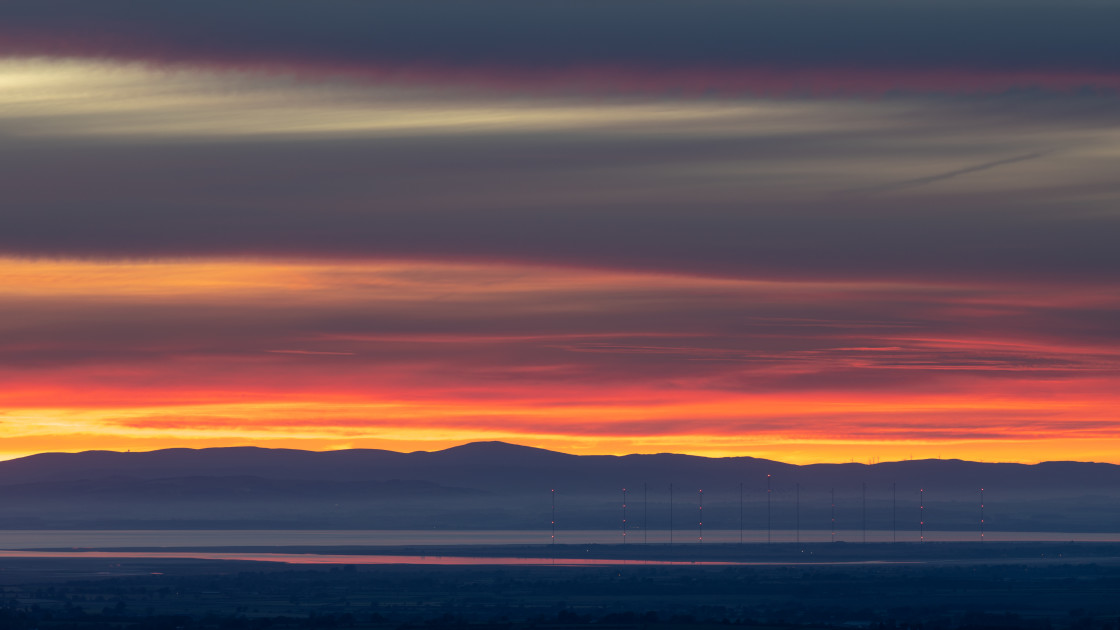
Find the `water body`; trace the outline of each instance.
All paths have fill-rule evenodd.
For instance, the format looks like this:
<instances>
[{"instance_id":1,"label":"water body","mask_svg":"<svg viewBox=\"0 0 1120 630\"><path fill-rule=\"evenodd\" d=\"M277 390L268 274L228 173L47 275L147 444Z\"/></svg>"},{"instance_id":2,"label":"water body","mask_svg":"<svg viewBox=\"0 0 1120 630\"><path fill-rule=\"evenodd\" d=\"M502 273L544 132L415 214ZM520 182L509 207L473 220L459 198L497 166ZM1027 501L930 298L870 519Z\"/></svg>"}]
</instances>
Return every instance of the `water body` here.
<instances>
[{"instance_id":1,"label":"water body","mask_svg":"<svg viewBox=\"0 0 1120 630\"><path fill-rule=\"evenodd\" d=\"M357 546L500 545L546 545L552 542L551 531L497 530L459 531L451 530L77 530L0 530L0 550L142 547L146 548L203 547ZM993 532L985 532L984 540L994 542L1120 542L1120 533L1026 532ZM620 530L580 530L576 531L557 531L556 542L562 544L618 544L624 541ZM833 540L832 532L825 530L772 530L768 540L776 543L805 542L828 542ZM866 542L917 542L922 538L918 531L867 530ZM923 539L928 542L964 542L981 540L979 531L926 531ZM667 544L670 540L669 532L661 530L631 530L626 533L626 544ZM704 530L702 542L731 543L740 542L740 530ZM671 542L681 545L701 544L698 530L675 530ZM864 531L836 531L835 541L859 544L864 541ZM743 530L742 541L748 543L766 543L768 538L767 530Z\"/></svg>"},{"instance_id":2,"label":"water body","mask_svg":"<svg viewBox=\"0 0 1120 630\"><path fill-rule=\"evenodd\" d=\"M629 559L485 557L455 556L310 554L261 553L175 552L144 551L140 552L90 551L47 551L16 550L12 551L0 551L0 559L19 558L50 559L77 558L128 559L181 559L279 562L293 564L383 565L388 564L437 565L498 565L543 566L672 565L713 565L718 566L752 564L780 564L776 563L753 563L714 561L676 561Z\"/></svg>"}]
</instances>

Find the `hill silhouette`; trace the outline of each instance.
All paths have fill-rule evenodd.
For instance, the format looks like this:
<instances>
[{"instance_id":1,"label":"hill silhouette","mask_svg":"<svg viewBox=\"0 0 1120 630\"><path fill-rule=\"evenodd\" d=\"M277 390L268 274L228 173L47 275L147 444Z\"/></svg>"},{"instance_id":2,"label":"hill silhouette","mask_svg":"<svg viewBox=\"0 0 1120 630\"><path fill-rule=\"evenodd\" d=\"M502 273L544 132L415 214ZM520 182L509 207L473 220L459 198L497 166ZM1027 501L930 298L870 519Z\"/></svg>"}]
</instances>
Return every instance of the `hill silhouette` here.
<instances>
[{"instance_id":1,"label":"hill silhouette","mask_svg":"<svg viewBox=\"0 0 1120 630\"><path fill-rule=\"evenodd\" d=\"M946 460L796 465L749 457L712 458L677 454L581 456L495 441L471 443L439 451L406 453L368 449L321 452L247 447L121 452L46 453L0 463L0 527L357 527L536 528L545 522L546 499L554 488L562 499L569 524L595 528L615 528L617 501L623 487L653 503L655 510L667 509L669 483L676 489L674 500L686 506L703 488L706 517L738 524L739 491L755 517L766 499L785 516L793 500L813 523L822 523L823 495L840 497L842 521L851 523L854 496L875 512L870 527L881 526L887 501L896 520L899 505L910 511L920 488L932 512L944 516L944 526L972 527L979 488L984 487L996 522L1008 529L1119 530L1120 465L1082 462L1049 462L1033 465Z\"/></svg>"}]
</instances>

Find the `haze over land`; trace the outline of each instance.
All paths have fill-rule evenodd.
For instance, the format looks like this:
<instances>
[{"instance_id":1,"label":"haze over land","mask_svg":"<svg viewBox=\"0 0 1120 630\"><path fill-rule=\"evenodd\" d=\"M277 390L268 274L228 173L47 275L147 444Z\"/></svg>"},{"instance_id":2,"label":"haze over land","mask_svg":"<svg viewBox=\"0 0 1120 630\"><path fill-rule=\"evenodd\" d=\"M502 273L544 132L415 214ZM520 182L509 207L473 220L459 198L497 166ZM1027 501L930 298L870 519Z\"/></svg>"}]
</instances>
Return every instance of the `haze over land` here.
<instances>
[{"instance_id":1,"label":"haze over land","mask_svg":"<svg viewBox=\"0 0 1120 630\"><path fill-rule=\"evenodd\" d=\"M971 531L978 529L980 487L984 487L988 530L1120 532L1120 465L1053 461L1037 465L975 463L956 460L909 461L875 464L827 464L798 466L754 458L708 458L680 455L578 456L497 442L469 444L443 451L405 453L371 450L320 452L250 448L178 449L143 453L91 452L76 454L46 454L0 463L0 528L99 528L462 529L549 530L552 490L557 489L559 530L621 528L622 488L629 488L628 528L665 530L669 523L669 483L674 485L675 526L687 541L696 525L700 489L704 490L704 523L711 530L740 528L739 483L743 483L744 528L766 529L767 475L771 475L772 527L792 530L798 518L805 530L830 528L832 497L836 497L839 530L854 530L863 527L863 486L867 488L867 527L880 530L917 529L919 490L924 490L928 529Z\"/></svg>"}]
</instances>

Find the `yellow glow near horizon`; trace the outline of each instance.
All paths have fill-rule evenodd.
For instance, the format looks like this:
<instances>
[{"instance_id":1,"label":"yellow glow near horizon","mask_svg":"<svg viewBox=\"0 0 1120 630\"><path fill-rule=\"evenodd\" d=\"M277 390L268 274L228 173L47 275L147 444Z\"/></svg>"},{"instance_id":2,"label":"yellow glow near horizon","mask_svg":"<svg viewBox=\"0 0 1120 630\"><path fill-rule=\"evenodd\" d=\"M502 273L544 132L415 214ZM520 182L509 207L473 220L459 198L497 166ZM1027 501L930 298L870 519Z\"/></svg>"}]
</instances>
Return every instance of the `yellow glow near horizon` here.
<instances>
[{"instance_id":1,"label":"yellow glow near horizon","mask_svg":"<svg viewBox=\"0 0 1120 630\"><path fill-rule=\"evenodd\" d=\"M1039 337L1011 330L970 330L959 312L1047 308L1047 304L1110 305L1100 287L1055 287L751 280L493 263L236 259L95 261L0 258L0 323L7 365L0 364L0 457L11 458L43 451L253 445L328 450L353 447L427 451L490 438L581 454L672 451L707 456L751 455L795 463L936 457L1028 462L1056 459L1117 460L1120 446L1114 411L1119 400L1113 376L1120 350L1076 338ZM947 309L959 324L952 333L826 315L849 302L913 303L892 317L903 323L932 309ZM885 390L877 379L887 372L900 381ZM777 316L743 317L764 308Z\"/></svg>"}]
</instances>

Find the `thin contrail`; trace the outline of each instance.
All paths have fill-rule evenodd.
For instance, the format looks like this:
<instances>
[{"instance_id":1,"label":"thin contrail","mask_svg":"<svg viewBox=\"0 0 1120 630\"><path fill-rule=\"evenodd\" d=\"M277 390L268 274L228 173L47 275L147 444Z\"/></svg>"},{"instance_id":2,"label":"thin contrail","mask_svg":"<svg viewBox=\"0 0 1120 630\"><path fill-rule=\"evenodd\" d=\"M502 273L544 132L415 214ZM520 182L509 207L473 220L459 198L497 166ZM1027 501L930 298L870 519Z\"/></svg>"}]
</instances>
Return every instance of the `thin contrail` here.
<instances>
[{"instance_id":1,"label":"thin contrail","mask_svg":"<svg viewBox=\"0 0 1120 630\"><path fill-rule=\"evenodd\" d=\"M1041 158L1050 152L1038 152L984 163L930 176L855 190L854 192L882 192L914 187L949 179L962 175L987 170L1001 166Z\"/></svg>"}]
</instances>

